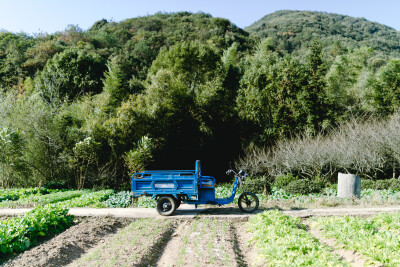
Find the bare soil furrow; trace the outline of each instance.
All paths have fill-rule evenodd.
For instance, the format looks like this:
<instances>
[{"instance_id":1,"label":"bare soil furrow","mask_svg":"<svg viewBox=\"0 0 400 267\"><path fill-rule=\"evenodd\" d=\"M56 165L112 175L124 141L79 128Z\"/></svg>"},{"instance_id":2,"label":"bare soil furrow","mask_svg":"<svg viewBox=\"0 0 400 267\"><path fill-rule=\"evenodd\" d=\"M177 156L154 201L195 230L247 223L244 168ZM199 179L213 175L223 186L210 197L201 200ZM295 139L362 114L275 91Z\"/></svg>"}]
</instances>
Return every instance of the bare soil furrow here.
<instances>
[{"instance_id":1,"label":"bare soil furrow","mask_svg":"<svg viewBox=\"0 0 400 267\"><path fill-rule=\"evenodd\" d=\"M257 266L256 260L257 258L257 252L255 246L251 242L252 234L245 228L246 222L239 222L232 225L232 230L234 238L234 244L236 256L236 260L239 266Z\"/></svg>"},{"instance_id":2,"label":"bare soil furrow","mask_svg":"<svg viewBox=\"0 0 400 267\"><path fill-rule=\"evenodd\" d=\"M6 262L3 266L7 267L14 266L44 266L48 267L57 266L64 266L78 258L90 249L106 239L109 235L117 232L117 230L123 227L129 222L125 219L119 219L103 217L98 218L85 218L79 223L71 227L62 233L47 241L22 253L17 257Z\"/></svg>"},{"instance_id":3,"label":"bare soil furrow","mask_svg":"<svg viewBox=\"0 0 400 267\"><path fill-rule=\"evenodd\" d=\"M165 247L163 253L155 265L159 266L239 266L235 260L237 257L235 253L235 245L232 222L224 220L196 219L198 220L186 221L180 224Z\"/></svg>"},{"instance_id":4,"label":"bare soil furrow","mask_svg":"<svg viewBox=\"0 0 400 267\"><path fill-rule=\"evenodd\" d=\"M163 246L167 241L173 231L175 221L169 220L137 219L121 230L103 243L90 250L80 258L76 260L69 265L74 267L81 266L151 266L156 261Z\"/></svg>"}]
</instances>

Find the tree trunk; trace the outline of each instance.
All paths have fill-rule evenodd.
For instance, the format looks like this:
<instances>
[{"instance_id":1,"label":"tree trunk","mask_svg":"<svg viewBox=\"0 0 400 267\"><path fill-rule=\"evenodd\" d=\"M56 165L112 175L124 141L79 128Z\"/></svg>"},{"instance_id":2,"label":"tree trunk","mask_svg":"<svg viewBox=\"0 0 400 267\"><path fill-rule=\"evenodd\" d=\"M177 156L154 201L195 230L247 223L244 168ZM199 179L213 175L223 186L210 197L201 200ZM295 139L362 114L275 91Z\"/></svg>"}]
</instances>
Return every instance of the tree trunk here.
<instances>
[{"instance_id":1,"label":"tree trunk","mask_svg":"<svg viewBox=\"0 0 400 267\"><path fill-rule=\"evenodd\" d=\"M351 174L347 174L339 173L338 176L338 185L337 196L343 198L351 198L355 197L360 198L361 188L361 180L359 176Z\"/></svg>"}]
</instances>

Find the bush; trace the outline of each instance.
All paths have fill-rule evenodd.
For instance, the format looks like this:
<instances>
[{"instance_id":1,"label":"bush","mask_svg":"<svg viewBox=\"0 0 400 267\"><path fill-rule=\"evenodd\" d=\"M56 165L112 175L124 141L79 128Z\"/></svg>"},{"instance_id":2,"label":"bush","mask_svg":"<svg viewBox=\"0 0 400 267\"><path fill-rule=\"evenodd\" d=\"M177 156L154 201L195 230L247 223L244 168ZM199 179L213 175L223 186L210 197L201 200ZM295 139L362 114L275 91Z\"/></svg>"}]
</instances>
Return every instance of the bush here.
<instances>
[{"instance_id":1,"label":"bush","mask_svg":"<svg viewBox=\"0 0 400 267\"><path fill-rule=\"evenodd\" d=\"M48 182L45 186L44 184L44 188L51 189L59 189L59 190L67 188L66 187L66 186L65 182L59 183L61 182L53 182L49 183Z\"/></svg>"},{"instance_id":2,"label":"bush","mask_svg":"<svg viewBox=\"0 0 400 267\"><path fill-rule=\"evenodd\" d=\"M304 179L300 179L300 180L293 181L288 184L284 189L288 192L292 194L298 194L305 195L313 193L320 193L323 189L324 188L322 184L312 181Z\"/></svg>"},{"instance_id":3,"label":"bush","mask_svg":"<svg viewBox=\"0 0 400 267\"><path fill-rule=\"evenodd\" d=\"M400 154L396 151L400 151L400 111L391 116L386 120L371 117L367 120L361 119L354 119L339 125L328 132L324 132L314 135L308 133L289 139L281 139L272 147L266 148L253 148L248 150L245 157L241 158L236 164L237 168L248 170L250 175L263 175L267 174L273 177L278 177L290 173L304 179L312 179L319 175L328 177L332 181L336 179L338 172L351 173L357 173L376 178L387 177L393 173L393 166L400 166Z\"/></svg>"},{"instance_id":4,"label":"bush","mask_svg":"<svg viewBox=\"0 0 400 267\"><path fill-rule=\"evenodd\" d=\"M269 181L268 181L266 177L261 177L259 178L255 178L249 179L245 181L245 186L246 190L257 194L270 194L271 192L271 185Z\"/></svg>"},{"instance_id":5,"label":"bush","mask_svg":"<svg viewBox=\"0 0 400 267\"><path fill-rule=\"evenodd\" d=\"M378 190L386 190L384 189L393 190L400 190L400 180L398 179L387 179L385 180L379 180L375 181L375 189Z\"/></svg>"},{"instance_id":6,"label":"bush","mask_svg":"<svg viewBox=\"0 0 400 267\"><path fill-rule=\"evenodd\" d=\"M280 189L284 188L290 183L297 180L298 178L294 176L290 173L288 173L288 174L276 177L274 182L273 184L276 188Z\"/></svg>"},{"instance_id":7,"label":"bush","mask_svg":"<svg viewBox=\"0 0 400 267\"><path fill-rule=\"evenodd\" d=\"M387 179L383 180L375 180L377 181L371 180L362 180L361 185L362 189L366 189L385 190L400 190L400 180L398 179Z\"/></svg>"},{"instance_id":8,"label":"bush","mask_svg":"<svg viewBox=\"0 0 400 267\"><path fill-rule=\"evenodd\" d=\"M376 181L368 179L361 179L361 189L375 189L375 183Z\"/></svg>"}]
</instances>

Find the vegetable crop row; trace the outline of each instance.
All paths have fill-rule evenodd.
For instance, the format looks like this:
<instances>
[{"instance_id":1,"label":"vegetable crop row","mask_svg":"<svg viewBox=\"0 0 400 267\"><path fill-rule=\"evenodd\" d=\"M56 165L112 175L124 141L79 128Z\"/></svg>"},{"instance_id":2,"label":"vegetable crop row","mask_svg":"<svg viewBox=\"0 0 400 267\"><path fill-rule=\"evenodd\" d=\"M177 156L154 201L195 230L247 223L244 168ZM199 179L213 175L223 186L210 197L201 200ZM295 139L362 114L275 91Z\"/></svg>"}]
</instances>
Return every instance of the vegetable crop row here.
<instances>
[{"instance_id":1,"label":"vegetable crop row","mask_svg":"<svg viewBox=\"0 0 400 267\"><path fill-rule=\"evenodd\" d=\"M60 202L53 204L54 206L66 208L77 207L89 207L104 208L105 206L103 202L109 198L114 192L115 191L110 189L108 190L102 190L94 192L88 192L83 194L79 197Z\"/></svg>"},{"instance_id":2,"label":"vegetable crop row","mask_svg":"<svg viewBox=\"0 0 400 267\"><path fill-rule=\"evenodd\" d=\"M378 215L378 216L368 220L361 218L348 216L338 217L321 217L312 219L312 226L321 230L326 237L333 238L345 245L347 249L356 250L362 254L378 261L386 266L400 266L400 256L398 253L400 249L399 235L396 233L387 229L398 229L399 225L398 222L393 222L390 218L391 216Z\"/></svg>"},{"instance_id":3,"label":"vegetable crop row","mask_svg":"<svg viewBox=\"0 0 400 267\"><path fill-rule=\"evenodd\" d=\"M47 236L47 235L61 232L70 226L73 222L73 216L67 214L68 210L65 209L52 207L48 205L46 206L39 206L27 213L19 217L0 221L0 257L6 254L25 250L37 242L38 237Z\"/></svg>"},{"instance_id":4,"label":"vegetable crop row","mask_svg":"<svg viewBox=\"0 0 400 267\"><path fill-rule=\"evenodd\" d=\"M346 266L347 264L341 261L336 255L331 253L330 248L322 244L309 233L305 231L305 227L301 222L299 218L294 218L287 216L276 210L265 212L251 217L248 226L253 235L253 240L258 250L259 258L262 262L256 262L264 266L306 266L310 265L317 266Z\"/></svg>"},{"instance_id":5,"label":"vegetable crop row","mask_svg":"<svg viewBox=\"0 0 400 267\"><path fill-rule=\"evenodd\" d=\"M7 200L2 202L0 202L0 207L16 208L17 207L30 207L40 205L42 205L64 201L78 197L89 191L77 190L75 191L71 191L52 193L54 194L40 195L31 195L27 197L20 199L16 201L11 201Z\"/></svg>"},{"instance_id":6,"label":"vegetable crop row","mask_svg":"<svg viewBox=\"0 0 400 267\"><path fill-rule=\"evenodd\" d=\"M35 187L37 188L26 188L18 189L20 188L6 189L0 189L0 202L6 200L16 200L27 197L34 194L44 195L57 192L61 190L56 189L52 189L42 188L44 187L39 188Z\"/></svg>"}]
</instances>

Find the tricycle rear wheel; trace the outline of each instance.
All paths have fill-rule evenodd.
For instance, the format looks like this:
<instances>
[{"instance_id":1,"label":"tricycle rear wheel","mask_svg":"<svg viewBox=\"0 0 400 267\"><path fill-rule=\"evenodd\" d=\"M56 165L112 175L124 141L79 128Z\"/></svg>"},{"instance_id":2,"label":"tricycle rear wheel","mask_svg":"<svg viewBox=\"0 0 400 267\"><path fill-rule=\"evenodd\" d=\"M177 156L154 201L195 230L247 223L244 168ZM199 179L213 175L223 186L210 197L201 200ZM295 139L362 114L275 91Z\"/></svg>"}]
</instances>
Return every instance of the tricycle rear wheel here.
<instances>
[{"instance_id":1,"label":"tricycle rear wheel","mask_svg":"<svg viewBox=\"0 0 400 267\"><path fill-rule=\"evenodd\" d=\"M259 200L255 193L249 192L243 192L239 197L238 201L238 205L241 211L248 213L252 213L256 211L257 210L259 205Z\"/></svg>"},{"instance_id":2,"label":"tricycle rear wheel","mask_svg":"<svg viewBox=\"0 0 400 267\"><path fill-rule=\"evenodd\" d=\"M156 209L159 214L163 216L169 216L173 214L177 207L177 204L174 198L169 196L162 196L164 197L160 197L157 202Z\"/></svg>"}]
</instances>

